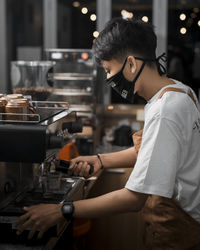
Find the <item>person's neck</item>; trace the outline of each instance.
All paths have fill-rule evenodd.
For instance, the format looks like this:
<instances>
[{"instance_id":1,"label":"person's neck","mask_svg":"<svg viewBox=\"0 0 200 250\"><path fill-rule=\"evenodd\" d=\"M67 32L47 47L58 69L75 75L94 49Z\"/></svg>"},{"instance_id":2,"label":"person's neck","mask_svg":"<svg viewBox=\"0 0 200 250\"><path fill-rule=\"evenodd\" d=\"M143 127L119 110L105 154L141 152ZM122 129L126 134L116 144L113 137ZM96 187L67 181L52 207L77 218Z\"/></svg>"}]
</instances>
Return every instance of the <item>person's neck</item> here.
<instances>
[{"instance_id":1,"label":"person's neck","mask_svg":"<svg viewBox=\"0 0 200 250\"><path fill-rule=\"evenodd\" d=\"M175 84L173 81L164 75L160 76L157 71L158 70L154 70L146 69L141 80L142 86L141 93L137 93L140 95L147 101L151 99L159 90L166 86L171 84Z\"/></svg>"}]
</instances>

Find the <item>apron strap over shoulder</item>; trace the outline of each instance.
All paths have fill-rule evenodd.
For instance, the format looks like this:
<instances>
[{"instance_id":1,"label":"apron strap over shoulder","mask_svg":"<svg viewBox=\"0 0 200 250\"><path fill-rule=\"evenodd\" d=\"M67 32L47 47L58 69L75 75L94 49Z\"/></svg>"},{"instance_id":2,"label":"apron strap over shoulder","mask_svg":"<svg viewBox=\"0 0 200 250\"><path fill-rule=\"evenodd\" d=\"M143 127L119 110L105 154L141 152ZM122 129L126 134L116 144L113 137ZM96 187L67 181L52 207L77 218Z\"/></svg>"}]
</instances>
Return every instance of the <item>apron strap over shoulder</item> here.
<instances>
[{"instance_id":1,"label":"apron strap over shoulder","mask_svg":"<svg viewBox=\"0 0 200 250\"><path fill-rule=\"evenodd\" d=\"M189 93L187 93L183 90L182 90L178 88L170 87L165 89L164 89L159 96L158 99L162 98L162 97L165 93L169 91L180 92L185 94L189 94L187 95L190 96L190 97L196 106L196 102L193 94L191 90L190 89Z\"/></svg>"},{"instance_id":2,"label":"apron strap over shoulder","mask_svg":"<svg viewBox=\"0 0 200 250\"><path fill-rule=\"evenodd\" d=\"M170 87L167 88L165 88L160 94L158 98L159 99L161 99L164 94L169 91L179 92L182 93L186 94L191 98L197 108L197 105L193 94L191 90L189 90L189 93L187 93L183 90L178 88ZM142 138L143 130L143 129L136 132L132 135L133 142L135 147L136 154L138 154L142 141Z\"/></svg>"}]
</instances>

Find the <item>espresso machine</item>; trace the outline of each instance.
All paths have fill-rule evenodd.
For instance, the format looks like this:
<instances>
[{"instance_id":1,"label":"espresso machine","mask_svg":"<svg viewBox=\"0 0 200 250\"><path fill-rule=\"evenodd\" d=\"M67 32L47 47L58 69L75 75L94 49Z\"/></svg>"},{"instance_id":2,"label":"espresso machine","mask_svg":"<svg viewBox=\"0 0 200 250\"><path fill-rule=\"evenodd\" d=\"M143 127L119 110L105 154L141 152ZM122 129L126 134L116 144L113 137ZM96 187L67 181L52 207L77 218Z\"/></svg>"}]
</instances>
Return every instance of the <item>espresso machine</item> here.
<instances>
[{"instance_id":1,"label":"espresso machine","mask_svg":"<svg viewBox=\"0 0 200 250\"><path fill-rule=\"evenodd\" d=\"M96 79L97 71L95 63L93 58L93 54L91 49L66 49L53 48L51 49L45 49L44 54L44 59L46 60L55 62L52 73L49 73L49 78L52 79L53 85L53 89L49 100L56 101L66 101L70 103L70 109L76 111L78 120L83 124L83 132L78 135L76 142L77 142L77 146L81 155L91 155L95 153L96 146L95 143L96 121L96 98L97 94L96 85Z\"/></svg>"},{"instance_id":2,"label":"espresso machine","mask_svg":"<svg viewBox=\"0 0 200 250\"><path fill-rule=\"evenodd\" d=\"M62 237L63 233L68 229L68 223L58 229L58 226L50 229L46 232L41 240L27 240L28 230L24 232L19 236L16 235L16 228L13 227L13 222L24 213L23 207L43 203L59 203L66 199L82 199L82 189L84 182L83 178L68 176L67 171L67 167L54 164L57 159L58 153L63 146L72 141L77 133L82 131L82 125L77 122L76 112L70 110L68 103L63 102L31 101L36 111L35 115L31 114L29 119L21 120L1 120L0 123L0 213L0 249L47 249L56 249L56 245ZM71 234L68 233L68 243L69 245Z\"/></svg>"},{"instance_id":3,"label":"espresso machine","mask_svg":"<svg viewBox=\"0 0 200 250\"><path fill-rule=\"evenodd\" d=\"M45 100L59 102L66 102L70 103L70 109L77 112L77 118L83 125L83 131L77 135L76 144L81 155L91 155L95 153L95 147L96 149L95 141L96 115L96 76L97 72L91 49L62 49L55 48L51 49L45 49L43 59L43 61L11 61L11 73L12 91L18 94L31 95L34 100Z\"/></svg>"}]
</instances>

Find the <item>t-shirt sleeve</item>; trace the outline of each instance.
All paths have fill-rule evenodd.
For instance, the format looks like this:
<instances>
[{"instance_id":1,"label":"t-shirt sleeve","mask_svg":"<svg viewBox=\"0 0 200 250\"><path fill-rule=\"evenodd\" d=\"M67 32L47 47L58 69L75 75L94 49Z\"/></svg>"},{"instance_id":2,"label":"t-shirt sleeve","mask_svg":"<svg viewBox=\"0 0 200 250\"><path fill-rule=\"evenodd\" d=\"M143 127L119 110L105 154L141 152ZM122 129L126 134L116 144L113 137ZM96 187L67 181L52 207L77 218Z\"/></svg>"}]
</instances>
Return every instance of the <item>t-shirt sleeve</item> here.
<instances>
[{"instance_id":1,"label":"t-shirt sleeve","mask_svg":"<svg viewBox=\"0 0 200 250\"><path fill-rule=\"evenodd\" d=\"M141 147L138 156L135 166L127 182L125 187L130 190L143 193L157 195L165 197L171 198L173 194L174 187L177 170L180 163L181 151L181 134L180 130L176 124L172 121L165 118L157 117L146 123L144 128Z\"/></svg>"}]
</instances>

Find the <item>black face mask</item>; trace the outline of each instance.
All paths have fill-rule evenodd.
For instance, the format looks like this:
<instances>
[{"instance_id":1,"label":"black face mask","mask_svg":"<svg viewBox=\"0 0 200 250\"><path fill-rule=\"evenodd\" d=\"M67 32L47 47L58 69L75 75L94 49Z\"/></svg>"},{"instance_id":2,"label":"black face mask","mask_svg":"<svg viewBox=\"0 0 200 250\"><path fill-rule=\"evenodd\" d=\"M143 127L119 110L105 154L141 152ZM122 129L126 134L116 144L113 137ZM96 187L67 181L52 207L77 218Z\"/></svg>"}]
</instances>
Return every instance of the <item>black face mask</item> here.
<instances>
[{"instance_id":1,"label":"black face mask","mask_svg":"<svg viewBox=\"0 0 200 250\"><path fill-rule=\"evenodd\" d=\"M166 61L166 57L164 52L162 55L155 59L145 59L137 57L135 57L136 60L140 60L143 61L142 65L136 76L133 80L134 81L130 81L125 78L123 74L123 71L127 61L127 57L125 60L123 65L121 69L118 73L107 79L106 78L106 83L114 89L119 95L125 99L126 99L131 103L135 102L134 101L135 93L134 95L134 90L135 84L143 69L147 61L155 61L158 69L159 74L162 75L166 73L166 69L164 67L159 61L160 59L164 62Z\"/></svg>"}]
</instances>

